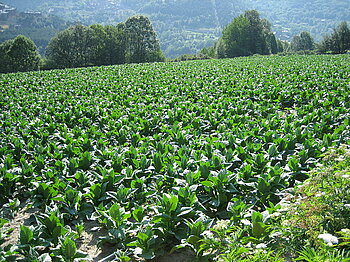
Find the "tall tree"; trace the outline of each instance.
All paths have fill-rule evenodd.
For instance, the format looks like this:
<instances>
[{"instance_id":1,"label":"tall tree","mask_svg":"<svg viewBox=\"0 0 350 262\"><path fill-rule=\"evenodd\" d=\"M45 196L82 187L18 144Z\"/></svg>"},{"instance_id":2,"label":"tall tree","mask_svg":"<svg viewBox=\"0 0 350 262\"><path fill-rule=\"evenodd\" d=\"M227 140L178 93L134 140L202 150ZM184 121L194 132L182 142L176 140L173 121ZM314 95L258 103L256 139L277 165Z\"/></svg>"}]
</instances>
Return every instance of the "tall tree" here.
<instances>
[{"instance_id":1,"label":"tall tree","mask_svg":"<svg viewBox=\"0 0 350 262\"><path fill-rule=\"evenodd\" d=\"M309 32L304 32L306 31L300 33L300 34L293 37L291 44L291 50L294 51L301 51L310 50L314 49L314 41Z\"/></svg>"},{"instance_id":2,"label":"tall tree","mask_svg":"<svg viewBox=\"0 0 350 262\"><path fill-rule=\"evenodd\" d=\"M15 39L6 41L0 45L0 72L4 73L9 72L21 72L35 70L39 69L40 60L40 56L37 50L37 48L33 41L27 37L22 35L18 35Z\"/></svg>"},{"instance_id":3,"label":"tall tree","mask_svg":"<svg viewBox=\"0 0 350 262\"><path fill-rule=\"evenodd\" d=\"M106 38L106 51L107 49L106 63L107 65L122 64L126 62L126 44L125 29L125 25L124 23L120 23L115 26L111 26L107 25L105 26Z\"/></svg>"},{"instance_id":4,"label":"tall tree","mask_svg":"<svg viewBox=\"0 0 350 262\"><path fill-rule=\"evenodd\" d=\"M222 45L225 47L220 47L225 49L224 53L226 57L233 57L251 55L250 48L247 44L250 41L248 29L249 25L249 20L243 16L239 16L233 20L233 22L226 26L222 34Z\"/></svg>"},{"instance_id":5,"label":"tall tree","mask_svg":"<svg viewBox=\"0 0 350 262\"><path fill-rule=\"evenodd\" d=\"M74 67L78 67L91 65L91 57L93 53L94 46L94 42L92 38L94 35L94 31L92 28L81 25L76 25L58 33L56 36L51 39L46 50L46 54L47 58L53 66L59 68Z\"/></svg>"},{"instance_id":6,"label":"tall tree","mask_svg":"<svg viewBox=\"0 0 350 262\"><path fill-rule=\"evenodd\" d=\"M284 40L277 40L277 52L285 52L290 50L290 43L288 41Z\"/></svg>"},{"instance_id":7,"label":"tall tree","mask_svg":"<svg viewBox=\"0 0 350 262\"><path fill-rule=\"evenodd\" d=\"M125 23L126 44L127 48L126 52L127 62L134 63L148 62L163 61L164 57L160 49L159 41L151 23L147 16L138 15L140 16L134 16L129 18Z\"/></svg>"},{"instance_id":8,"label":"tall tree","mask_svg":"<svg viewBox=\"0 0 350 262\"><path fill-rule=\"evenodd\" d=\"M92 30L92 34L90 35L91 47L90 54L88 55L89 57L89 62L94 65L98 66L107 64L107 59L108 53L106 40L107 38L107 34L105 30L104 26L97 24L93 25L91 25L90 28Z\"/></svg>"},{"instance_id":9,"label":"tall tree","mask_svg":"<svg viewBox=\"0 0 350 262\"><path fill-rule=\"evenodd\" d=\"M261 19L259 13L255 10L245 11L244 17L249 21L249 24L247 28L248 38L247 45L248 49L251 54L266 54L268 53L264 30L270 26L269 22L266 20Z\"/></svg>"},{"instance_id":10,"label":"tall tree","mask_svg":"<svg viewBox=\"0 0 350 262\"><path fill-rule=\"evenodd\" d=\"M126 48L125 41L125 27L124 23L121 23L116 26L106 25L108 26L97 25L93 25L89 27L93 30L93 35L91 35L92 47L90 56L90 60L93 65L109 65L120 64L125 63L125 52Z\"/></svg>"},{"instance_id":11,"label":"tall tree","mask_svg":"<svg viewBox=\"0 0 350 262\"><path fill-rule=\"evenodd\" d=\"M244 56L248 55L257 54L266 54L277 53L278 49L277 42L275 36L271 30L271 24L265 19L261 19L259 14L255 9L250 11L246 11L244 14L237 17L228 25L224 28L222 36L222 40L226 51L226 57Z\"/></svg>"},{"instance_id":12,"label":"tall tree","mask_svg":"<svg viewBox=\"0 0 350 262\"><path fill-rule=\"evenodd\" d=\"M319 45L318 48L320 52L324 52L331 51L331 52L339 54L340 53L344 53L348 50L350 50L350 30L347 24L347 22L341 22L334 30L332 34L329 36L325 36L324 38Z\"/></svg>"},{"instance_id":13,"label":"tall tree","mask_svg":"<svg viewBox=\"0 0 350 262\"><path fill-rule=\"evenodd\" d=\"M335 30L334 33L335 40L336 46L335 50L336 48L337 53L343 53L348 50L350 50L350 30L347 24L347 22L341 22Z\"/></svg>"}]
</instances>

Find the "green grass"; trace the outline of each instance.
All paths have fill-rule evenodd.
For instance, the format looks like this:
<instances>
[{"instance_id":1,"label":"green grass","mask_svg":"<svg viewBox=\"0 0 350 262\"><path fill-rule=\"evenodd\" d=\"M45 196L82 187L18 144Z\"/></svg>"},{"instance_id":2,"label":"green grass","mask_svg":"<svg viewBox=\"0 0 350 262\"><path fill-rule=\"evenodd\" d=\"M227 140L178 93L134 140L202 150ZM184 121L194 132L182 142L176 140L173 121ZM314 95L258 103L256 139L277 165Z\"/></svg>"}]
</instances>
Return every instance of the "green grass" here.
<instances>
[{"instance_id":1,"label":"green grass","mask_svg":"<svg viewBox=\"0 0 350 262\"><path fill-rule=\"evenodd\" d=\"M265 256L279 260L285 256L298 257L303 247L324 249L317 238L319 233L337 234L338 230L348 227L344 206L348 204L347 194L338 190L347 187L346 181L332 180L333 171L319 172L320 181L327 181L326 196L319 198L310 197L318 194L318 184L309 180L292 197L307 196L308 201L284 214L282 205L287 193L310 177L309 171L315 169L326 152L349 142L349 99L350 57L346 55L334 56L251 57L235 59L130 65L62 70L0 75L0 129L0 203L2 217L10 220L17 215L22 205L38 209L29 227L22 227L17 244L10 249L3 234L0 258L10 260L11 255L18 260L33 257L52 257L53 261L73 261L73 256L80 256L75 250L85 224L92 220L98 222L98 228L107 232L100 239L100 245L112 245L111 252L115 251L123 257L150 259L169 251L188 247L195 251L200 259L252 260L263 261ZM335 170L343 168L337 161ZM335 250L348 250L346 245ZM257 247L263 247L261 252L256 253Z\"/></svg>"}]
</instances>

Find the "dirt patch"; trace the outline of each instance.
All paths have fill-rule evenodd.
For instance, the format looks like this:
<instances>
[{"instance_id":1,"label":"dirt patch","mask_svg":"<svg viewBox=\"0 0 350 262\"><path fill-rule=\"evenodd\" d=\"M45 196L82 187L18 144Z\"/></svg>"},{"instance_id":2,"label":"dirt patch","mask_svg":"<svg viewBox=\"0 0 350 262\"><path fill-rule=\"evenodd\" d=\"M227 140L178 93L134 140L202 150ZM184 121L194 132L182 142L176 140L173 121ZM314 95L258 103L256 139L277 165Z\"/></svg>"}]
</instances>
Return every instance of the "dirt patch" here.
<instances>
[{"instance_id":1,"label":"dirt patch","mask_svg":"<svg viewBox=\"0 0 350 262\"><path fill-rule=\"evenodd\" d=\"M2 247L14 245L18 243L20 232L20 227L21 225L30 226L32 221L31 216L39 211L39 209L35 208L30 208L24 207L19 210L16 214L14 218L9 221L9 223L5 224L3 228L6 232L12 232L5 238L5 242L1 245Z\"/></svg>"},{"instance_id":2,"label":"dirt patch","mask_svg":"<svg viewBox=\"0 0 350 262\"><path fill-rule=\"evenodd\" d=\"M183 248L179 250L170 254L170 253L164 255L160 257L154 258L156 259L151 260L151 262L191 262L196 261L196 256L194 251L188 248Z\"/></svg>"},{"instance_id":3,"label":"dirt patch","mask_svg":"<svg viewBox=\"0 0 350 262\"><path fill-rule=\"evenodd\" d=\"M80 239L76 240L77 247L79 250L88 254L90 259L86 261L98 261L108 256L116 250L115 246L105 245L98 247L99 237L104 236L108 234L107 230L103 229L94 221L86 221L84 224L84 231ZM38 214L41 210L37 208L31 208L23 207L18 211L12 219L8 219L9 223L5 224L3 227L4 232L10 232L5 239L4 243L0 245L1 247L12 246L17 244L19 240L20 230L20 225L30 226L33 222L32 215Z\"/></svg>"},{"instance_id":4,"label":"dirt patch","mask_svg":"<svg viewBox=\"0 0 350 262\"><path fill-rule=\"evenodd\" d=\"M99 242L99 238L108 234L108 231L100 227L98 223L94 221L88 221L83 224L85 229L83 233L81 238L76 241L77 246L79 250L88 254L91 261L98 261L108 256L116 250L115 246L108 245L104 245L100 247L98 246Z\"/></svg>"}]
</instances>

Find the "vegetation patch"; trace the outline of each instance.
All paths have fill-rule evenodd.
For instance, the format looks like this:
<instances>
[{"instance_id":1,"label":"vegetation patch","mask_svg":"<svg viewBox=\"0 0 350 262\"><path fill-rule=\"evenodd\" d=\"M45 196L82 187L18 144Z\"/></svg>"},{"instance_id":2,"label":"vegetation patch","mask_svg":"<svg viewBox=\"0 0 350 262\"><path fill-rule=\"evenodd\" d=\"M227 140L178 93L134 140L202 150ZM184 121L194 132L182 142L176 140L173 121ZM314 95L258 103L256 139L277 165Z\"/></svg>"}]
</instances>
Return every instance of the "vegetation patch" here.
<instances>
[{"instance_id":1,"label":"vegetation patch","mask_svg":"<svg viewBox=\"0 0 350 262\"><path fill-rule=\"evenodd\" d=\"M177 254L191 257L200 261L224 260L229 261L281 261L286 258L307 260L312 254L328 256L337 261L348 258L348 186L348 148L350 135L349 114L349 55L328 56L277 56L169 63L135 64L0 75L0 181L1 231L0 261L88 261L101 259L101 251L109 260L122 261L159 259ZM318 167L323 157L325 167Z\"/></svg>"},{"instance_id":2,"label":"vegetation patch","mask_svg":"<svg viewBox=\"0 0 350 262\"><path fill-rule=\"evenodd\" d=\"M340 148L328 150L322 160L320 166L312 170L309 178L289 192L275 207L267 209L260 218L260 224L255 224L247 220L242 226L238 226L230 221L222 221L212 228L203 241L202 246L203 250L207 250L210 245L210 254L214 256L214 261L287 261L292 261L350 261L350 226L349 222L350 212L349 205L350 201L348 192L350 186L349 173L350 147L345 145ZM252 245L257 240L247 235L260 233L259 241ZM252 214L252 222L256 214Z\"/></svg>"}]
</instances>

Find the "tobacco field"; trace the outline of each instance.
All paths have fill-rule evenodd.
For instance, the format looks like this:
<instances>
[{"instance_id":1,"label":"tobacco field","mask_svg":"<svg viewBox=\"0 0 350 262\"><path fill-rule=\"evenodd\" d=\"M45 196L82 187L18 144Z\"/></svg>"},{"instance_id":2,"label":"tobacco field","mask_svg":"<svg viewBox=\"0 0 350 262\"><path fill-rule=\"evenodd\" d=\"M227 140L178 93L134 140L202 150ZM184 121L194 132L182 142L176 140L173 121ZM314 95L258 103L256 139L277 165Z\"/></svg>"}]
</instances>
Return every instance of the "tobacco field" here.
<instances>
[{"instance_id":1,"label":"tobacco field","mask_svg":"<svg viewBox=\"0 0 350 262\"><path fill-rule=\"evenodd\" d=\"M309 171L317 167L321 158L329 149L349 144L350 132L350 55L327 56L258 57L172 63L136 64L107 67L96 67L0 75L0 261L98 261L80 250L81 242L89 223L95 223L94 230L100 232L96 245L102 249L108 249L112 261L132 261L149 260L186 249L191 250L199 261L216 260L220 255L218 245L226 245L221 228L229 228L227 235L231 235L246 254L263 245L268 248L284 241L272 215L280 208L279 204L287 192L308 178ZM34 210L19 227L16 239L9 244L8 239L16 230L8 226L18 215L29 210Z\"/></svg>"}]
</instances>

